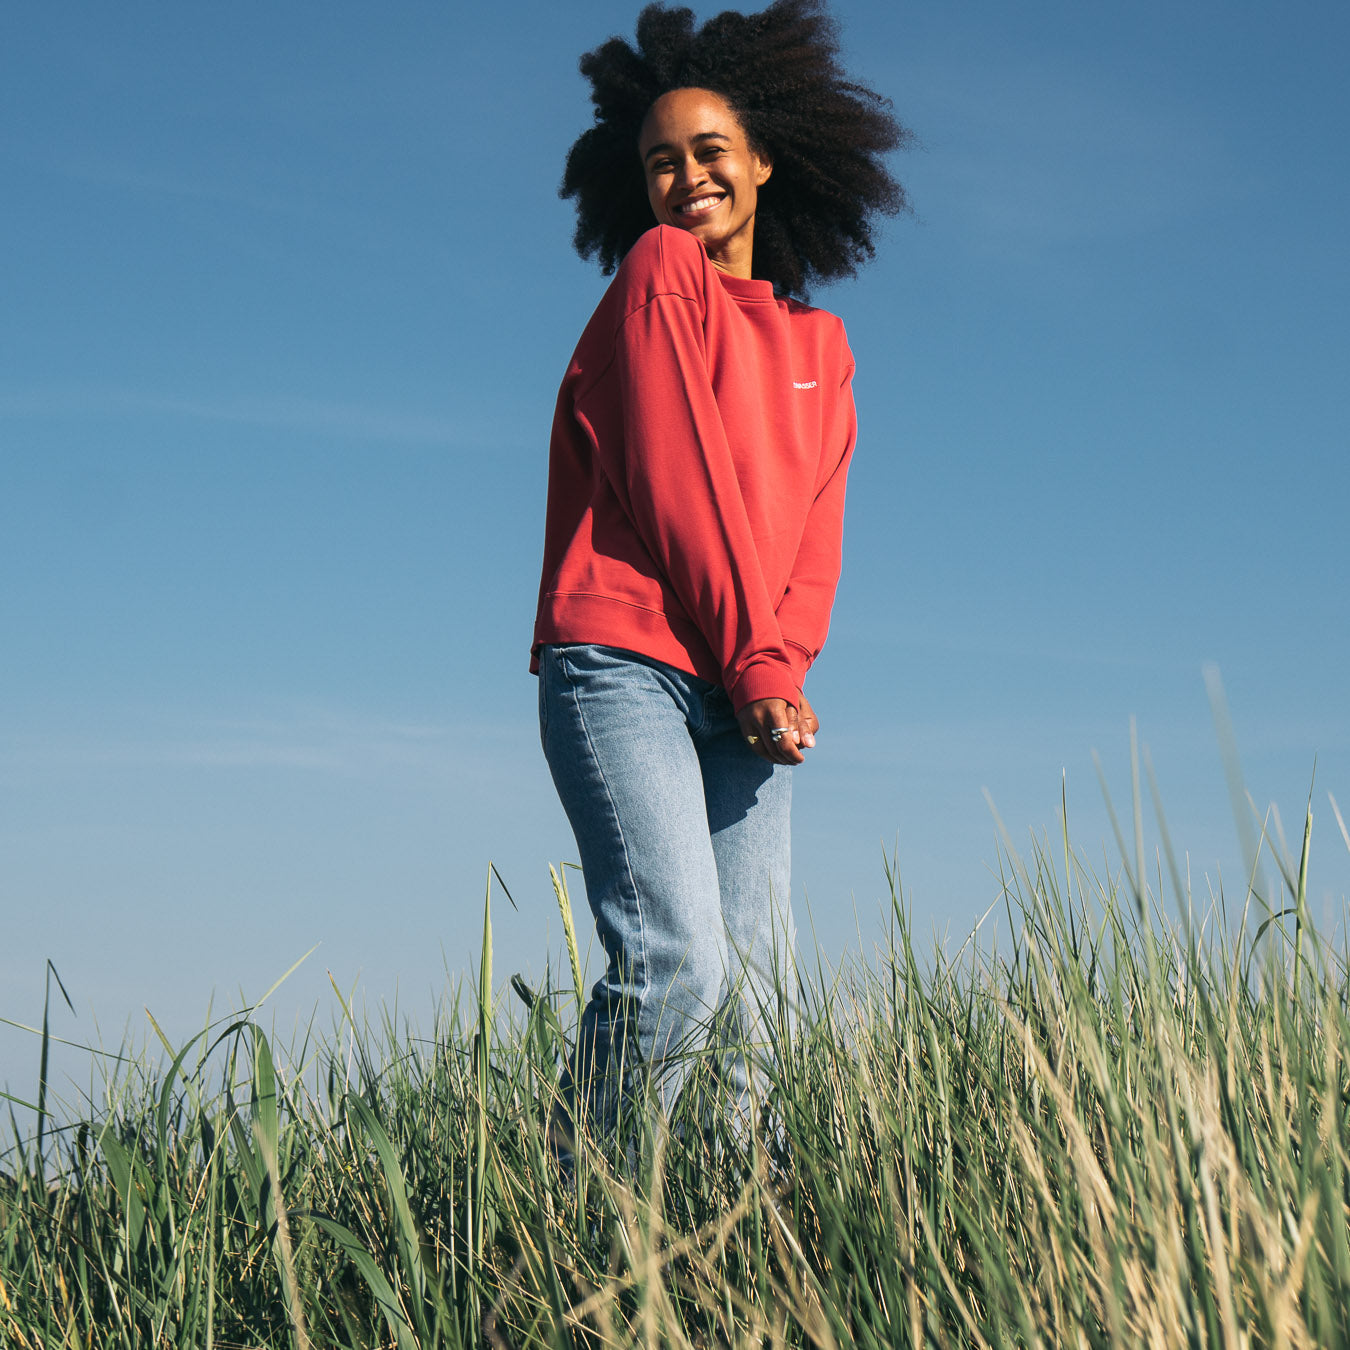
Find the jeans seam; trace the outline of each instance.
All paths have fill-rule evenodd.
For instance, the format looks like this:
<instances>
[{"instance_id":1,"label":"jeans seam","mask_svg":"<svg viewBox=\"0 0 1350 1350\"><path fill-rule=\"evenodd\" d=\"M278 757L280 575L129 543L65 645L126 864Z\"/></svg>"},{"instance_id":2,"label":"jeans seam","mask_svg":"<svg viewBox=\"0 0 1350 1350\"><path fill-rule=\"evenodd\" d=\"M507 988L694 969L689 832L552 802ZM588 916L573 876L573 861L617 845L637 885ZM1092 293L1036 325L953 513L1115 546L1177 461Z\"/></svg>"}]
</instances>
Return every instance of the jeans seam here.
<instances>
[{"instance_id":1,"label":"jeans seam","mask_svg":"<svg viewBox=\"0 0 1350 1350\"><path fill-rule=\"evenodd\" d=\"M719 690L715 687L705 692L697 702L699 713L699 722L697 726L691 726L691 733L695 735L701 735L714 719L710 716L709 701L715 697Z\"/></svg>"},{"instance_id":2,"label":"jeans seam","mask_svg":"<svg viewBox=\"0 0 1350 1350\"><path fill-rule=\"evenodd\" d=\"M628 841L614 803L614 798L590 733L579 692L575 684L569 679L569 689L576 712L577 720L585 739L592 763L601 780L609 810L619 837L624 860L624 869L637 912L639 941L643 978L637 997L639 1026L650 985L650 972L646 954L646 926L641 894L633 876Z\"/></svg>"}]
</instances>

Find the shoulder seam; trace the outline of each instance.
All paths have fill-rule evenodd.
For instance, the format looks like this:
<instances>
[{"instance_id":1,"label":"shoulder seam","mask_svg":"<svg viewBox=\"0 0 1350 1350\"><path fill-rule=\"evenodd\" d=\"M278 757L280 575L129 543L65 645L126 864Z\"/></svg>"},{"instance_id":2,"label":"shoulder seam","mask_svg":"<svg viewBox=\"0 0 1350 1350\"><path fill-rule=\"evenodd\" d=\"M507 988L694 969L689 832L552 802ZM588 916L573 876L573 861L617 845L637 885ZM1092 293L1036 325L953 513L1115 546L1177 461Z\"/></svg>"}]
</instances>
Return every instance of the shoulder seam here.
<instances>
[{"instance_id":1,"label":"shoulder seam","mask_svg":"<svg viewBox=\"0 0 1350 1350\"><path fill-rule=\"evenodd\" d=\"M694 298L675 291L662 291L650 296L641 303L624 313L615 325L611 338L611 348L608 359L594 377L583 388L579 388L573 397L574 404L578 404L589 395L606 376L613 367L617 352L617 337L628 321L657 302L666 299L673 299L697 306L700 302Z\"/></svg>"}]
</instances>

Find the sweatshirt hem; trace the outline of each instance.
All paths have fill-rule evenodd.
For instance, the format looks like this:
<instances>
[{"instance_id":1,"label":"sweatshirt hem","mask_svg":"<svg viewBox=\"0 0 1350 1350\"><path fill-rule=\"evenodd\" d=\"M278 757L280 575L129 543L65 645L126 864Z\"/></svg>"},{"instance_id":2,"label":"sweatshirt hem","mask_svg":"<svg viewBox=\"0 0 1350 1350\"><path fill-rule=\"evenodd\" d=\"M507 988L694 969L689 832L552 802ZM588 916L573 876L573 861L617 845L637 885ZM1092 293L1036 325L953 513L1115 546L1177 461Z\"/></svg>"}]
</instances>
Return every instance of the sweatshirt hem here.
<instances>
[{"instance_id":1,"label":"sweatshirt hem","mask_svg":"<svg viewBox=\"0 0 1350 1350\"><path fill-rule=\"evenodd\" d=\"M592 643L634 651L724 688L726 677L694 624L654 608L597 593L554 591L543 596L535 628L531 654L531 670L537 673L539 648L545 644Z\"/></svg>"}]
</instances>

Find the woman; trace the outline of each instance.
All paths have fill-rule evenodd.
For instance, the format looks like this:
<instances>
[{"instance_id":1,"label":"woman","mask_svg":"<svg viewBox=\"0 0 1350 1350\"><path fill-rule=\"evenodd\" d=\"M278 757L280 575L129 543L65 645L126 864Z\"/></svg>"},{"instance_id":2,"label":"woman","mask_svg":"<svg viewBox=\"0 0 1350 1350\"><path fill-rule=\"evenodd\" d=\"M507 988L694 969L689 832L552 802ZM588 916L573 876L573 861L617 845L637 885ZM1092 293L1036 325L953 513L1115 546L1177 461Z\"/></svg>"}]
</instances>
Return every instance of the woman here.
<instances>
[{"instance_id":1,"label":"woman","mask_svg":"<svg viewBox=\"0 0 1350 1350\"><path fill-rule=\"evenodd\" d=\"M567 1109L605 1131L645 1077L668 1114L713 1025L728 1037L725 1069L741 1108L750 1107L745 1045L759 1041L793 937L789 874L790 773L813 747L819 722L801 686L824 641L839 571L845 480L855 438L851 355L839 319L796 300L809 282L849 275L872 253L872 219L903 208L903 194L881 160L906 137L879 96L843 77L831 24L816 0L780 0L758 15L722 14L696 30L690 10L647 6L638 19L636 48L615 37L583 58L597 119L570 149L561 195L577 200L576 249L617 274L581 337L561 387L552 432L545 546L532 666L540 675L541 734L550 769L578 841L588 898L609 963L583 1014L575 1056L561 1085Z\"/></svg>"}]
</instances>

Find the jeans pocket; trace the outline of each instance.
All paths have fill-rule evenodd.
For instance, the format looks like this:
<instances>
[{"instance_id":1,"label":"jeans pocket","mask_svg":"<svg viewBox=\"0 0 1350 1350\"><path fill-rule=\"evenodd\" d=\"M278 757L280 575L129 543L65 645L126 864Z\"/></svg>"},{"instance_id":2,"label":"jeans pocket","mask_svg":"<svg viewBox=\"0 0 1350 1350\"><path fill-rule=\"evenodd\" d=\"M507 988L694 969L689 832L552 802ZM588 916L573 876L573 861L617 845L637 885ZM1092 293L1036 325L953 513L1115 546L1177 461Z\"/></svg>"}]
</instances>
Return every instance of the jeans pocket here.
<instances>
[{"instance_id":1,"label":"jeans pocket","mask_svg":"<svg viewBox=\"0 0 1350 1350\"><path fill-rule=\"evenodd\" d=\"M546 739L550 705L563 694L564 687L574 688L583 676L569 664L569 655L576 654L583 656L598 649L589 644L547 644L541 648L539 676L539 713L541 741Z\"/></svg>"},{"instance_id":2,"label":"jeans pocket","mask_svg":"<svg viewBox=\"0 0 1350 1350\"><path fill-rule=\"evenodd\" d=\"M571 687L598 673L602 674L631 663L631 658L626 654L601 644L579 643L556 644L548 648L555 658L557 674Z\"/></svg>"}]
</instances>

